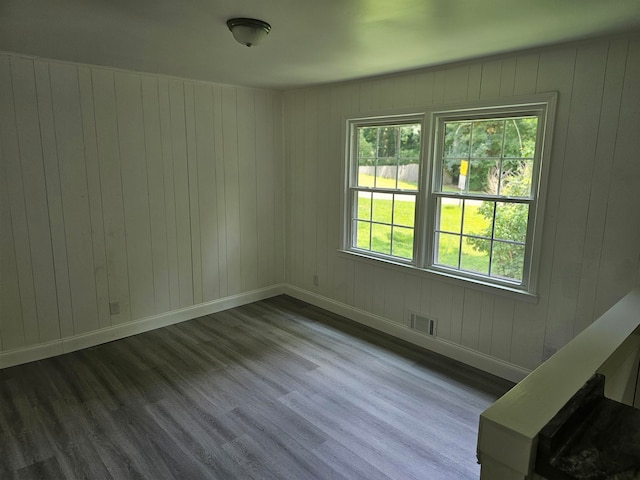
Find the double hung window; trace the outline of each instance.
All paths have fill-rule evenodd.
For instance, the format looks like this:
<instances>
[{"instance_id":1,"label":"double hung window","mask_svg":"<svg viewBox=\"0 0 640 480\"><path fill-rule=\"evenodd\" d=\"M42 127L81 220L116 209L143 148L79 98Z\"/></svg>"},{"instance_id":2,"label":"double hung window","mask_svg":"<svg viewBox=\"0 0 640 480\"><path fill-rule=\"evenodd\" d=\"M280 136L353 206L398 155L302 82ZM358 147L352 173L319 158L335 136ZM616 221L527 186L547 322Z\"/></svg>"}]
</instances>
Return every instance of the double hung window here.
<instances>
[{"instance_id":1,"label":"double hung window","mask_svg":"<svg viewBox=\"0 0 640 480\"><path fill-rule=\"evenodd\" d=\"M391 257L404 262L410 262L414 256L414 246L416 207L419 191L419 175L422 128L421 118L404 118L386 123L382 121L353 125L353 148L354 176L350 192L352 209L351 232L353 248L376 256Z\"/></svg>"},{"instance_id":2,"label":"double hung window","mask_svg":"<svg viewBox=\"0 0 640 480\"><path fill-rule=\"evenodd\" d=\"M534 292L541 227L541 214L544 189L544 175L550 142L550 127L555 96L547 95L527 103L425 112L415 115L353 119L348 122L349 138L345 219L345 251L478 283L529 293Z\"/></svg>"}]
</instances>

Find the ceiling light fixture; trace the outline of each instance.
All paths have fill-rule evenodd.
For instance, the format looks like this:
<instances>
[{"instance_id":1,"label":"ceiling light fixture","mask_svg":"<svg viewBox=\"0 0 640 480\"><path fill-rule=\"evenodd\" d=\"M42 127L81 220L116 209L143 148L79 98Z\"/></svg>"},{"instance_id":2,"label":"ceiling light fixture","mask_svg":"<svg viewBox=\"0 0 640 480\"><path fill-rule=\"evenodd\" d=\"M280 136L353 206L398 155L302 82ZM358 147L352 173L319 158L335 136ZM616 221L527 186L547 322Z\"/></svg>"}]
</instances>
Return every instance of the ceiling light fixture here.
<instances>
[{"instance_id":1,"label":"ceiling light fixture","mask_svg":"<svg viewBox=\"0 0 640 480\"><path fill-rule=\"evenodd\" d=\"M271 28L270 24L260 20L248 18L233 18L226 21L229 29L232 33L236 41L249 47L259 44L266 35L270 32Z\"/></svg>"}]
</instances>

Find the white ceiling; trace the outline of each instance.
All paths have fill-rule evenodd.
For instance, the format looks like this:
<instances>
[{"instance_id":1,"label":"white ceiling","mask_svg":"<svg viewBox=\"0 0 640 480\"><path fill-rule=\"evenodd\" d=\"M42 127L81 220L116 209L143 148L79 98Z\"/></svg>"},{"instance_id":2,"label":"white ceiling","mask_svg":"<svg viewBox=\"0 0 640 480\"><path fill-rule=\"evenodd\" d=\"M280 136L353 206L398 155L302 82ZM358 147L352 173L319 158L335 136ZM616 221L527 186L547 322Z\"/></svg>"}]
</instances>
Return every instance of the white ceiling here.
<instances>
[{"instance_id":1,"label":"white ceiling","mask_svg":"<svg viewBox=\"0 0 640 480\"><path fill-rule=\"evenodd\" d=\"M351 79L406 70L621 31L640 29L640 0L0 0L0 50L54 59L109 66L237 85L283 88ZM259 18L270 23L273 29L262 45L250 48L235 43L224 21L237 16Z\"/></svg>"}]
</instances>

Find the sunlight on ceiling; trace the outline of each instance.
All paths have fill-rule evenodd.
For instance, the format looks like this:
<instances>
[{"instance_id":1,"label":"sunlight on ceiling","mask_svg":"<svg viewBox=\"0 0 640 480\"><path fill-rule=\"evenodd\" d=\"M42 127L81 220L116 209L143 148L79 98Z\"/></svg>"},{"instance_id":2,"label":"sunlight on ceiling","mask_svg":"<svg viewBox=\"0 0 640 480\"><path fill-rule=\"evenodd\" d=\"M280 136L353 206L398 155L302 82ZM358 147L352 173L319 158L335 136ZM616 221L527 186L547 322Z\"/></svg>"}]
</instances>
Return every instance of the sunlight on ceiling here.
<instances>
[{"instance_id":1,"label":"sunlight on ceiling","mask_svg":"<svg viewBox=\"0 0 640 480\"><path fill-rule=\"evenodd\" d=\"M46 58L100 65L236 85L284 88L339 81L390 73L613 33L640 29L640 2L636 0L617 0L609 3L596 0L424 0L263 0L32 0L5 0L0 5L0 50ZM247 48L235 42L225 23L230 17L249 17L263 19L272 25L272 31L259 47Z\"/></svg>"}]
</instances>

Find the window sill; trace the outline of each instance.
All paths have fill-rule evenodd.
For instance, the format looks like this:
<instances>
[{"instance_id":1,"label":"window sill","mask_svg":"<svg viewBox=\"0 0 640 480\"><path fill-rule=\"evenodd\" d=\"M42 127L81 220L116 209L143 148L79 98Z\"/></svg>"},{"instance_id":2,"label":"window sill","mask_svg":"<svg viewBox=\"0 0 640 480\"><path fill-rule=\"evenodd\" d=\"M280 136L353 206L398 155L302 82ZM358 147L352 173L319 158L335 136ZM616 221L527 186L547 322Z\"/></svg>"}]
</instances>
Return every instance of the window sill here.
<instances>
[{"instance_id":1,"label":"window sill","mask_svg":"<svg viewBox=\"0 0 640 480\"><path fill-rule=\"evenodd\" d=\"M382 266L401 272L413 274L418 276L448 283L466 288L469 288L515 300L528 303L538 303L538 295L529 292L506 286L493 284L476 279L459 276L437 270L420 268L414 265L395 261L389 259L370 256L352 251L339 249L338 253L341 257L371 265Z\"/></svg>"}]
</instances>

